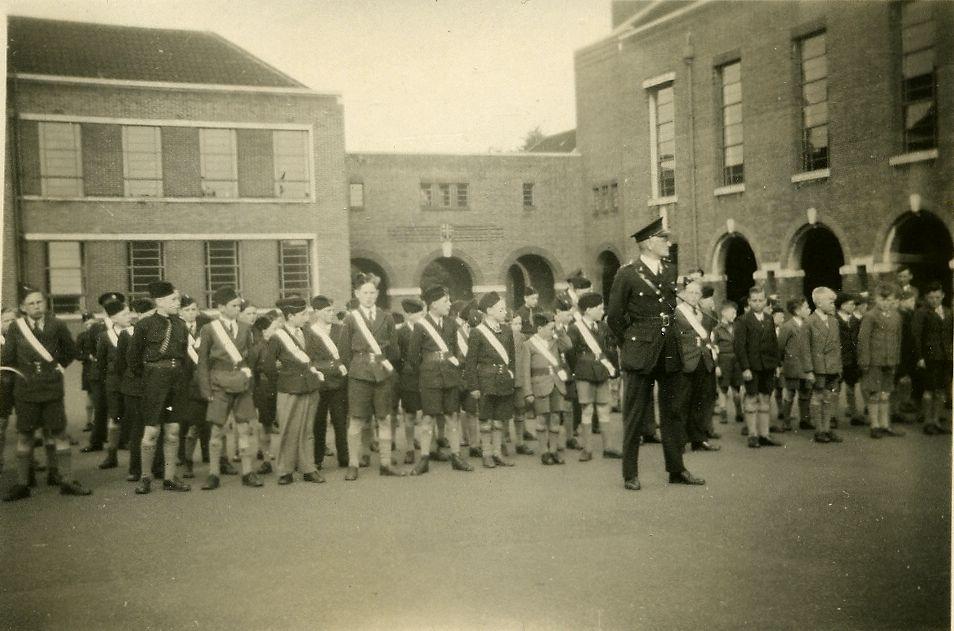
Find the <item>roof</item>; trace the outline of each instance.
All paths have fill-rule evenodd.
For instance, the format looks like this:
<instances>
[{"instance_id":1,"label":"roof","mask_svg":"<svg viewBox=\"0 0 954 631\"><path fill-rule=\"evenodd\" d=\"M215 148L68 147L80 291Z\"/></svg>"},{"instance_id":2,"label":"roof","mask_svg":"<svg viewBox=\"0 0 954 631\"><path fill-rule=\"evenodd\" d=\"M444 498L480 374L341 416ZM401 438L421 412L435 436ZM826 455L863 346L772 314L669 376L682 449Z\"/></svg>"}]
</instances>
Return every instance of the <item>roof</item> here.
<instances>
[{"instance_id":1,"label":"roof","mask_svg":"<svg viewBox=\"0 0 954 631\"><path fill-rule=\"evenodd\" d=\"M652 0L627 19L614 28L614 33L617 34L649 25L676 12L695 4L695 0Z\"/></svg>"},{"instance_id":2,"label":"roof","mask_svg":"<svg viewBox=\"0 0 954 631\"><path fill-rule=\"evenodd\" d=\"M572 129L567 131L545 137L527 150L534 153L569 153L574 151L576 147L576 130Z\"/></svg>"},{"instance_id":3,"label":"roof","mask_svg":"<svg viewBox=\"0 0 954 631\"><path fill-rule=\"evenodd\" d=\"M211 32L136 27L10 16L8 20L8 73L32 74L95 79L285 88L306 88L303 84L282 73L238 46Z\"/></svg>"}]
</instances>

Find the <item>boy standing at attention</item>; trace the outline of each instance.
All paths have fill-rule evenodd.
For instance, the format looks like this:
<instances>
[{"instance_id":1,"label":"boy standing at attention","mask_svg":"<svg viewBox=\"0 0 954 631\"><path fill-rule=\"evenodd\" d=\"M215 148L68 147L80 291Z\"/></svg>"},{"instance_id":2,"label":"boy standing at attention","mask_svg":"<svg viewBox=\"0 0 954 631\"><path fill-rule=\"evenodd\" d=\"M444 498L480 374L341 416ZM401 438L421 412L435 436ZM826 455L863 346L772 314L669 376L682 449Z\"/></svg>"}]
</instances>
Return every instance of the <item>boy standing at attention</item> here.
<instances>
[{"instance_id":1,"label":"boy standing at attention","mask_svg":"<svg viewBox=\"0 0 954 631\"><path fill-rule=\"evenodd\" d=\"M812 384L811 415L815 428L814 440L818 443L842 442L841 438L831 430L830 421L837 404L837 400L840 387L840 374L842 369L840 333L835 313L835 291L821 285L812 291L812 300L816 306L815 311L807 318L802 338L800 358L805 379Z\"/></svg>"},{"instance_id":2,"label":"boy standing at attention","mask_svg":"<svg viewBox=\"0 0 954 631\"><path fill-rule=\"evenodd\" d=\"M862 385L867 396L871 438L877 439L886 436L894 437L904 435L890 427L890 396L894 386L895 372L900 361L901 335L901 316L895 303L895 287L889 284L883 284L878 287L874 297L875 307L867 311L862 319L858 335L857 354L859 367L863 373Z\"/></svg>"}]
</instances>

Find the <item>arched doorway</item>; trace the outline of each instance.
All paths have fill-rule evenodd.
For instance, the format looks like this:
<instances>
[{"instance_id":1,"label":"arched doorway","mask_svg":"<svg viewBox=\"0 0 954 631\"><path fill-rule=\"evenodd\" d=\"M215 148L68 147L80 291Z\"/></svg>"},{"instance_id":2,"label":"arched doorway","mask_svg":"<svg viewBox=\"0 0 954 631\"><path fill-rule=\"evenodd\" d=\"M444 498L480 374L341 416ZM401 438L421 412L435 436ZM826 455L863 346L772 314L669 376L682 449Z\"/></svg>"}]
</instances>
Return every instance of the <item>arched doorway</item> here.
<instances>
[{"instance_id":1,"label":"arched doorway","mask_svg":"<svg viewBox=\"0 0 954 631\"><path fill-rule=\"evenodd\" d=\"M720 248L720 255L716 269L726 278L726 299L734 302L742 307L746 302L749 289L755 284L754 275L758 268L758 264L755 254L746 238L740 234L729 234L723 241Z\"/></svg>"},{"instance_id":2,"label":"arched doorway","mask_svg":"<svg viewBox=\"0 0 954 631\"><path fill-rule=\"evenodd\" d=\"M381 266L373 260L365 258L353 258L351 261L351 277L354 278L357 273L372 273L378 276L381 280L379 286L379 295L376 304L383 309L389 308L390 300L390 296L388 295L389 279Z\"/></svg>"},{"instance_id":3,"label":"arched doorway","mask_svg":"<svg viewBox=\"0 0 954 631\"><path fill-rule=\"evenodd\" d=\"M840 269L844 264L844 254L838 238L830 229L822 224L814 224L805 228L797 237L795 252L801 268L804 272L803 289L804 294L810 301L811 293L816 287L825 286L837 291L842 288L842 281Z\"/></svg>"},{"instance_id":4,"label":"arched doorway","mask_svg":"<svg viewBox=\"0 0 954 631\"><path fill-rule=\"evenodd\" d=\"M448 288L452 301L473 299L473 275L469 266L461 259L454 257L438 257L429 263L424 269L421 275L420 285L422 289L437 285L442 285Z\"/></svg>"},{"instance_id":5,"label":"arched doorway","mask_svg":"<svg viewBox=\"0 0 954 631\"><path fill-rule=\"evenodd\" d=\"M926 285L932 282L940 282L944 290L946 298L949 301L952 294L952 276L949 262L954 254L954 245L951 234L946 225L934 214L924 211L914 213L909 211L900 216L888 238L888 262L909 267L914 277L913 283L922 293Z\"/></svg>"},{"instance_id":6,"label":"arched doorway","mask_svg":"<svg viewBox=\"0 0 954 631\"><path fill-rule=\"evenodd\" d=\"M554 295L554 274L548 262L541 256L534 254L526 254L517 258L507 271L507 291L513 298L513 308L516 309L524 305L524 290L527 286L531 286L537 291L539 298L539 305L544 308L552 306Z\"/></svg>"},{"instance_id":7,"label":"arched doorway","mask_svg":"<svg viewBox=\"0 0 954 631\"><path fill-rule=\"evenodd\" d=\"M601 287L604 302L608 304L610 291L617 272L621 265L620 261L616 254L609 250L604 250L598 255L597 260L600 269Z\"/></svg>"}]
</instances>

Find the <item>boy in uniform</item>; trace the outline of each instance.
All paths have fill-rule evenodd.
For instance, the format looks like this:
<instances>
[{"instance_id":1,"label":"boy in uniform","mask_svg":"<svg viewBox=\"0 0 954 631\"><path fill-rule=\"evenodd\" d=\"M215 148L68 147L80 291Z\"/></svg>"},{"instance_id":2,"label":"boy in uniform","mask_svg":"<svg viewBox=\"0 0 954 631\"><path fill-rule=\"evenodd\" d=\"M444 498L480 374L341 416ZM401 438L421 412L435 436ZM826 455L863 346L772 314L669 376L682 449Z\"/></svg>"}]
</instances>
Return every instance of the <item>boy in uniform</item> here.
<instances>
[{"instance_id":1,"label":"boy in uniform","mask_svg":"<svg viewBox=\"0 0 954 631\"><path fill-rule=\"evenodd\" d=\"M718 351L717 358L716 375L723 400L719 410L722 424L728 423L728 404L731 398L736 416L736 420L739 424L744 421L741 402L741 389L742 383L741 370L735 357L734 340L734 324L737 314L737 307L734 302L729 301L721 306L721 319L713 331L714 343Z\"/></svg>"},{"instance_id":2,"label":"boy in uniform","mask_svg":"<svg viewBox=\"0 0 954 631\"><path fill-rule=\"evenodd\" d=\"M450 297L446 287L438 286L424 289L423 298L428 313L419 320L412 333L405 362L419 378L418 385L423 416L418 426L419 440L422 447L421 458L412 471L411 475L421 475L428 472L430 457L425 450L432 441L436 417L443 417L449 443L451 465L454 470L469 471L474 469L460 457L460 429L458 413L460 405L461 365L458 355L456 322L450 317Z\"/></svg>"},{"instance_id":3,"label":"boy in uniform","mask_svg":"<svg viewBox=\"0 0 954 631\"><path fill-rule=\"evenodd\" d=\"M800 336L804 329L804 322L810 314L810 309L804 296L787 301L787 309L791 317L780 328L778 336L779 351L782 359L781 379L784 390L782 407L783 427L786 431L795 429L791 413L794 401L797 395L799 415L798 429L812 429L810 410L811 386L803 377L800 354L801 343ZM750 446L757 446L750 440Z\"/></svg>"},{"instance_id":4,"label":"boy in uniform","mask_svg":"<svg viewBox=\"0 0 954 631\"><path fill-rule=\"evenodd\" d=\"M527 337L532 336L535 332L533 316L541 311L538 305L539 300L539 296L537 292L533 287L529 285L525 287L523 292L524 302L523 306L516 310L515 315L520 317L521 325L521 333Z\"/></svg>"},{"instance_id":5,"label":"boy in uniform","mask_svg":"<svg viewBox=\"0 0 954 631\"><path fill-rule=\"evenodd\" d=\"M109 321L106 329L101 332L96 342L96 366L99 373L98 377L103 387L102 392L106 398L108 425L107 435L108 451L106 459L99 465L99 469L109 469L118 467L118 460L117 456L120 440L121 425L127 424L123 408L123 397L121 389L123 376L119 369L118 355L120 334L131 329L132 312L123 300L110 300L103 305Z\"/></svg>"},{"instance_id":6,"label":"boy in uniform","mask_svg":"<svg viewBox=\"0 0 954 631\"><path fill-rule=\"evenodd\" d=\"M129 465L126 482L138 482L141 477L141 445L144 428L141 412L142 382L141 377L134 374L127 360L127 352L131 341L135 323L140 319L152 313L156 306L150 299L140 298L132 301L131 305L133 314L130 320L130 327L119 333L116 357L116 370L121 376L120 390L123 400L122 406L125 424L129 425Z\"/></svg>"},{"instance_id":7,"label":"boy in uniform","mask_svg":"<svg viewBox=\"0 0 954 631\"><path fill-rule=\"evenodd\" d=\"M924 433L930 435L951 433L950 424L943 418L951 388L952 368L952 339L954 335L951 310L943 305L944 293L940 283L934 281L925 288L925 302L915 313L912 320L912 330L917 369L922 373L924 385L923 399Z\"/></svg>"},{"instance_id":8,"label":"boy in uniform","mask_svg":"<svg viewBox=\"0 0 954 631\"><path fill-rule=\"evenodd\" d=\"M675 311L676 330L679 336L682 365L681 377L677 387L677 412L686 417L688 439L693 451L717 451L721 448L708 442L707 413L711 416L710 402L716 397L715 368L715 359L712 348L710 331L703 322L703 315L699 305L703 289L697 281L688 281L679 293L680 302Z\"/></svg>"},{"instance_id":9,"label":"boy in uniform","mask_svg":"<svg viewBox=\"0 0 954 631\"><path fill-rule=\"evenodd\" d=\"M563 424L566 432L566 446L570 449L583 449L576 436L582 421L582 408L576 393L575 384L571 381L568 385L567 397L572 413L572 424ZM573 306L572 315L574 321L578 321L582 317L579 307L579 297L589 291L592 286L592 282L584 276L582 270L577 269L571 276L566 279L568 286L566 292Z\"/></svg>"},{"instance_id":10,"label":"boy in uniform","mask_svg":"<svg viewBox=\"0 0 954 631\"><path fill-rule=\"evenodd\" d=\"M858 384L861 372L858 365L857 351L860 320L854 317L855 305L855 295L844 292L838 292L835 304L840 332L843 372L842 377L845 389L846 403L846 416L852 426L865 426L865 421L859 412L856 402L856 385Z\"/></svg>"},{"instance_id":11,"label":"boy in uniform","mask_svg":"<svg viewBox=\"0 0 954 631\"><path fill-rule=\"evenodd\" d=\"M469 350L468 340L473 326L479 324L479 313L476 308L476 303L472 300L455 302L456 320L458 325L457 336L458 359L461 365L461 373L463 378L464 368ZM479 445L480 441L478 422L478 408L477 403L465 386L460 390L461 412L461 421L471 457L482 457L482 451Z\"/></svg>"},{"instance_id":12,"label":"boy in uniform","mask_svg":"<svg viewBox=\"0 0 954 631\"><path fill-rule=\"evenodd\" d=\"M766 297L764 289L758 285L749 289L748 302L750 310L735 322L735 354L741 368L745 387L743 406L750 446L757 442L759 446L779 446L770 436L770 401L776 378L776 370L779 364L779 350L774 321L765 311Z\"/></svg>"},{"instance_id":13,"label":"boy in uniform","mask_svg":"<svg viewBox=\"0 0 954 631\"><path fill-rule=\"evenodd\" d=\"M547 430L547 442L541 442L541 461L544 465L565 464L560 437L560 427L561 419L567 407L565 396L566 392L566 383L569 379L570 369L563 359L552 315L544 312L539 312L534 315L534 326L536 333L527 339L519 349L520 357L516 364L520 369L517 376L518 389L522 391L528 404L532 405L540 423L545 423Z\"/></svg>"},{"instance_id":14,"label":"boy in uniform","mask_svg":"<svg viewBox=\"0 0 954 631\"><path fill-rule=\"evenodd\" d=\"M341 360L339 347L343 330L337 319L332 299L318 294L310 302L315 315L309 329L321 343L316 348L316 365L324 377L319 387L319 398L317 406L314 432L315 440L315 458L316 466L320 471L326 451L327 424L330 417L334 433L335 449L338 466L343 469L348 466L349 453L347 438L347 369Z\"/></svg>"},{"instance_id":15,"label":"boy in uniform","mask_svg":"<svg viewBox=\"0 0 954 631\"><path fill-rule=\"evenodd\" d=\"M193 459L196 445L205 429L208 400L202 393L199 387L197 370L199 359L200 338L198 317L199 313L197 304L190 296L183 294L180 299L179 317L186 323L188 338L187 352L188 360L184 362L184 381L188 385L181 388L175 410L183 445L181 459L184 466L183 478L190 479L194 478L194 466Z\"/></svg>"},{"instance_id":16,"label":"boy in uniform","mask_svg":"<svg viewBox=\"0 0 954 631\"><path fill-rule=\"evenodd\" d=\"M418 367L408 361L411 339L420 321L424 316L424 304L416 298L402 299L402 307L405 313L405 322L396 328L397 346L399 350L399 359L394 363L398 376L395 380L397 390L393 412L397 419L399 403L403 417L402 422L405 433L405 464L414 464L415 458L414 450L415 444L420 443L421 455L430 454L433 445L421 443L415 439L415 428L419 425L421 413L421 396L419 375L417 371Z\"/></svg>"},{"instance_id":17,"label":"boy in uniform","mask_svg":"<svg viewBox=\"0 0 954 631\"><path fill-rule=\"evenodd\" d=\"M481 296L477 306L484 315L484 321L472 329L468 342L468 350L464 376L465 387L477 401L483 463L486 468L494 468L498 466L513 466L513 462L502 457L503 428L513 415L513 402L515 371L515 350L512 330L502 325L506 315L506 304L502 297L493 291Z\"/></svg>"},{"instance_id":18,"label":"boy in uniform","mask_svg":"<svg viewBox=\"0 0 954 631\"><path fill-rule=\"evenodd\" d=\"M862 319L858 333L857 348L858 366L862 372L862 385L867 397L870 422L870 436L876 440L884 436L896 437L904 434L890 427L890 396L894 386L894 375L900 360L901 338L901 316L895 304L895 286L888 284L881 284L877 289L874 299L875 305L873 309L868 309Z\"/></svg>"},{"instance_id":19,"label":"boy in uniform","mask_svg":"<svg viewBox=\"0 0 954 631\"><path fill-rule=\"evenodd\" d=\"M821 443L842 442L841 438L831 430L830 420L837 405L838 394L840 387L840 374L842 369L840 333L835 313L835 292L829 288L822 286L812 290L812 300L816 306L815 311L807 318L801 338L801 348L800 359L805 377L812 385L811 414L815 427L814 442Z\"/></svg>"}]
</instances>

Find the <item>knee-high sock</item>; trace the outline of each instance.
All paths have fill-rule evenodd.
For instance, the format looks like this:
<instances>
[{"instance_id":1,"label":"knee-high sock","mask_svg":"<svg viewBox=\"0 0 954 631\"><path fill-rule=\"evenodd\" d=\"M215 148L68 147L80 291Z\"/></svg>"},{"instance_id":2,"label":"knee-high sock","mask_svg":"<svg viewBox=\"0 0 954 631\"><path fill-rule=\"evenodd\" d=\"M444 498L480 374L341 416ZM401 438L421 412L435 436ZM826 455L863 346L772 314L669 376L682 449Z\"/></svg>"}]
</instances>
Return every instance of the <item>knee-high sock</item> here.
<instances>
[{"instance_id":1,"label":"knee-high sock","mask_svg":"<svg viewBox=\"0 0 954 631\"><path fill-rule=\"evenodd\" d=\"M151 479L153 466L156 452L156 446L159 430L157 427L147 426L144 431L140 449L141 453L141 474L143 479Z\"/></svg>"},{"instance_id":2,"label":"knee-high sock","mask_svg":"<svg viewBox=\"0 0 954 631\"><path fill-rule=\"evenodd\" d=\"M555 455L561 448L562 440L560 428L551 428L547 431L548 441L546 450Z\"/></svg>"},{"instance_id":3,"label":"knee-high sock","mask_svg":"<svg viewBox=\"0 0 954 631\"><path fill-rule=\"evenodd\" d=\"M881 428L886 429L890 428L890 393L882 393L880 397L880 403L878 412L879 414L879 423Z\"/></svg>"},{"instance_id":4,"label":"knee-high sock","mask_svg":"<svg viewBox=\"0 0 954 631\"><path fill-rule=\"evenodd\" d=\"M550 439L545 417L541 415L537 417L536 435L539 448L543 451L549 451L549 439Z\"/></svg>"},{"instance_id":5,"label":"knee-high sock","mask_svg":"<svg viewBox=\"0 0 954 631\"><path fill-rule=\"evenodd\" d=\"M209 443L209 449L210 461L209 474L217 476L221 475L221 460L223 444L223 427L211 423Z\"/></svg>"},{"instance_id":6,"label":"knee-high sock","mask_svg":"<svg viewBox=\"0 0 954 631\"><path fill-rule=\"evenodd\" d=\"M770 401L764 400L759 402L757 415L758 431L758 435L762 437L768 437L770 432L771 416L771 412Z\"/></svg>"},{"instance_id":7,"label":"knee-high sock","mask_svg":"<svg viewBox=\"0 0 954 631\"><path fill-rule=\"evenodd\" d=\"M55 446L55 458L51 467L55 467L59 473L62 481L69 481L72 479L71 458L71 451L68 438L65 445L60 444Z\"/></svg>"},{"instance_id":8,"label":"knee-high sock","mask_svg":"<svg viewBox=\"0 0 954 631\"><path fill-rule=\"evenodd\" d=\"M795 392L786 390L782 400L782 405L781 414L786 424L791 424L792 420L791 414L795 397Z\"/></svg>"},{"instance_id":9,"label":"knee-high sock","mask_svg":"<svg viewBox=\"0 0 954 631\"><path fill-rule=\"evenodd\" d=\"M185 445L184 454L184 461L191 464L194 459L194 453L197 442L197 431L195 426L193 425L188 430L184 440Z\"/></svg>"},{"instance_id":10,"label":"knee-high sock","mask_svg":"<svg viewBox=\"0 0 954 631\"><path fill-rule=\"evenodd\" d=\"M871 429L877 429L881 427L880 412L880 400L877 394L875 394L869 398L867 405L869 412L869 425Z\"/></svg>"},{"instance_id":11,"label":"knee-high sock","mask_svg":"<svg viewBox=\"0 0 954 631\"><path fill-rule=\"evenodd\" d=\"M433 417L425 415L417 425L417 434L418 440L421 446L421 457L428 457L431 452L431 446L433 435Z\"/></svg>"},{"instance_id":12,"label":"knee-high sock","mask_svg":"<svg viewBox=\"0 0 954 631\"><path fill-rule=\"evenodd\" d=\"M230 461L237 455L238 451L236 430L234 420L229 419L224 426L225 448L225 456Z\"/></svg>"},{"instance_id":13,"label":"knee-high sock","mask_svg":"<svg viewBox=\"0 0 954 631\"><path fill-rule=\"evenodd\" d=\"M165 435L163 446L164 464L164 479L169 480L175 479L176 471L177 454L179 445L179 427L177 423L169 423L164 425Z\"/></svg>"},{"instance_id":14,"label":"knee-high sock","mask_svg":"<svg viewBox=\"0 0 954 631\"><path fill-rule=\"evenodd\" d=\"M459 455L460 451L460 430L459 417L455 414L445 416L445 432L450 445L450 453L454 455Z\"/></svg>"},{"instance_id":15,"label":"knee-high sock","mask_svg":"<svg viewBox=\"0 0 954 631\"><path fill-rule=\"evenodd\" d=\"M390 416L382 420L384 421L378 423L379 443L380 466L391 466L391 452L392 434Z\"/></svg>"},{"instance_id":16,"label":"knee-high sock","mask_svg":"<svg viewBox=\"0 0 954 631\"><path fill-rule=\"evenodd\" d=\"M604 450L608 449L619 450L621 445L618 433L619 424L611 422L610 408L609 404L597 404L596 411L599 421L603 445Z\"/></svg>"},{"instance_id":17,"label":"knee-high sock","mask_svg":"<svg viewBox=\"0 0 954 631\"><path fill-rule=\"evenodd\" d=\"M493 449L492 430L488 428L489 429L480 428L480 438L483 456L486 458L493 454Z\"/></svg>"},{"instance_id":18,"label":"knee-high sock","mask_svg":"<svg viewBox=\"0 0 954 631\"><path fill-rule=\"evenodd\" d=\"M404 425L405 446L405 450L409 452L414 452L415 421L414 416L404 413L403 425Z\"/></svg>"},{"instance_id":19,"label":"knee-high sock","mask_svg":"<svg viewBox=\"0 0 954 631\"><path fill-rule=\"evenodd\" d=\"M854 385L845 384L846 388L846 412L849 418L855 418L857 415L857 407L855 387Z\"/></svg>"},{"instance_id":20,"label":"knee-high sock","mask_svg":"<svg viewBox=\"0 0 954 631\"><path fill-rule=\"evenodd\" d=\"M444 416L440 415L435 418L436 432L435 432L438 439L446 437L446 420Z\"/></svg>"},{"instance_id":21,"label":"knee-high sock","mask_svg":"<svg viewBox=\"0 0 954 631\"><path fill-rule=\"evenodd\" d=\"M121 427L114 419L110 419L108 423L107 437L108 441L108 450L110 455L115 456L118 450L119 443L120 439Z\"/></svg>"},{"instance_id":22,"label":"knee-high sock","mask_svg":"<svg viewBox=\"0 0 954 631\"><path fill-rule=\"evenodd\" d=\"M744 403L744 416L746 424L750 437L754 436L758 436L758 410L759 404L757 396L746 396Z\"/></svg>"},{"instance_id":23,"label":"knee-high sock","mask_svg":"<svg viewBox=\"0 0 954 631\"><path fill-rule=\"evenodd\" d=\"M253 438L250 429L249 423L245 422L241 423L237 423L238 441L239 455L241 462L242 475L246 475L252 472L252 466L255 450L252 446Z\"/></svg>"},{"instance_id":24,"label":"knee-high sock","mask_svg":"<svg viewBox=\"0 0 954 631\"><path fill-rule=\"evenodd\" d=\"M502 426L495 426L492 431L492 447L493 451L492 454L497 457L502 457L503 434L503 430Z\"/></svg>"},{"instance_id":25,"label":"knee-high sock","mask_svg":"<svg viewBox=\"0 0 954 631\"><path fill-rule=\"evenodd\" d=\"M44 450L48 468L52 470L57 470L57 448L55 443L50 441L44 442Z\"/></svg>"},{"instance_id":26,"label":"knee-high sock","mask_svg":"<svg viewBox=\"0 0 954 631\"><path fill-rule=\"evenodd\" d=\"M816 431L820 433L827 431L827 419L823 418L824 412L822 398L823 395L819 392L813 392L810 401L810 409L811 419Z\"/></svg>"},{"instance_id":27,"label":"knee-high sock","mask_svg":"<svg viewBox=\"0 0 954 631\"><path fill-rule=\"evenodd\" d=\"M32 465L33 457L32 448L28 451L23 451L17 450L16 454L17 472L17 478L18 484L25 486L29 485L30 472Z\"/></svg>"},{"instance_id":28,"label":"knee-high sock","mask_svg":"<svg viewBox=\"0 0 954 631\"><path fill-rule=\"evenodd\" d=\"M520 420L514 419L515 433L515 442L518 446L524 444L524 439L523 435L525 430L525 420L521 419Z\"/></svg>"},{"instance_id":29,"label":"knee-high sock","mask_svg":"<svg viewBox=\"0 0 954 631\"><path fill-rule=\"evenodd\" d=\"M349 421L347 433L347 440L349 448L349 467L358 468L362 445L362 436L364 428L364 423L360 420L353 418Z\"/></svg>"}]
</instances>

